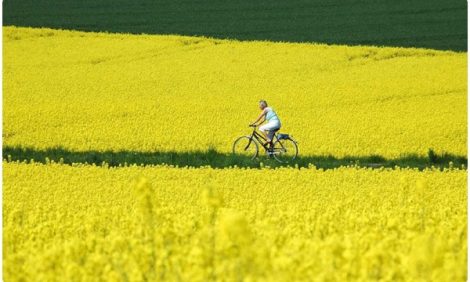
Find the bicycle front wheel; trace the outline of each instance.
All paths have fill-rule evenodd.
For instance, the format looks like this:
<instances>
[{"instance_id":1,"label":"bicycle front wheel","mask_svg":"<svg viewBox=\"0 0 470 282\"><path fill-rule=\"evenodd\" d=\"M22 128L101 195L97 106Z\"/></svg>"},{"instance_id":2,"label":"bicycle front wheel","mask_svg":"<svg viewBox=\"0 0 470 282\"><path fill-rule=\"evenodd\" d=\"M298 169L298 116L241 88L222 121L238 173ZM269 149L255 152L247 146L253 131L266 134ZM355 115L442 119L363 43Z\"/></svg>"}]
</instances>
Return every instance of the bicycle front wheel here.
<instances>
[{"instance_id":1,"label":"bicycle front wheel","mask_svg":"<svg viewBox=\"0 0 470 282\"><path fill-rule=\"evenodd\" d=\"M240 137L236 140L235 141L233 145L233 154L246 157L251 159L252 160L256 158L258 154L258 146L257 142L253 139L247 136L243 136L241 137Z\"/></svg>"},{"instance_id":2,"label":"bicycle front wheel","mask_svg":"<svg viewBox=\"0 0 470 282\"><path fill-rule=\"evenodd\" d=\"M297 145L295 141L291 139L281 139L283 140L278 140L274 143L271 155L279 162L283 163L287 163L291 161L295 160L298 154L298 149Z\"/></svg>"}]
</instances>

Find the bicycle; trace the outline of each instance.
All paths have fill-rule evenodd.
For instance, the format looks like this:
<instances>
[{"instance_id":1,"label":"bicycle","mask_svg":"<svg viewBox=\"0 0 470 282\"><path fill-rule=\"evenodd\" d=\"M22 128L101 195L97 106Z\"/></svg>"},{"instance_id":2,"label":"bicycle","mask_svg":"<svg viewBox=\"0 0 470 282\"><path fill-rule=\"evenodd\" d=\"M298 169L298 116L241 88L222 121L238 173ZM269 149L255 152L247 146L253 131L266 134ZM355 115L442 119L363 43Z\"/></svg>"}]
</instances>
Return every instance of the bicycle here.
<instances>
[{"instance_id":1,"label":"bicycle","mask_svg":"<svg viewBox=\"0 0 470 282\"><path fill-rule=\"evenodd\" d=\"M297 141L287 134L276 133L280 129L274 130L274 135L271 142L268 143L265 137L256 131L257 125L249 125L254 128L252 134L248 136L242 136L236 139L233 145L233 154L246 156L253 160L258 157L259 151L259 144L265 149L266 153L269 157L274 157L279 163L286 163L295 160L298 154L298 150Z\"/></svg>"}]
</instances>

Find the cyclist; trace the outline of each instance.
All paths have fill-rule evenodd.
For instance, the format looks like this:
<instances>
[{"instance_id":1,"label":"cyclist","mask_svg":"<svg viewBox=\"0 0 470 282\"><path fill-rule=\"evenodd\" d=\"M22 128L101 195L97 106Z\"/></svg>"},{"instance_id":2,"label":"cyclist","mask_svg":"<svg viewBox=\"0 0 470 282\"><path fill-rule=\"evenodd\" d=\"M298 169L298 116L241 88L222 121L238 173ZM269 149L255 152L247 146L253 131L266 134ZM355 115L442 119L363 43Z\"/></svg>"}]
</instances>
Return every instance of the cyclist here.
<instances>
[{"instance_id":1,"label":"cyclist","mask_svg":"<svg viewBox=\"0 0 470 282\"><path fill-rule=\"evenodd\" d=\"M262 111L258 118L250 126L256 126L262 124L265 120L267 123L259 127L259 129L264 136L267 140L267 144L271 142L275 132L281 128L281 123L279 118L276 113L272 108L268 106L267 102L264 100L259 101L259 107Z\"/></svg>"}]
</instances>

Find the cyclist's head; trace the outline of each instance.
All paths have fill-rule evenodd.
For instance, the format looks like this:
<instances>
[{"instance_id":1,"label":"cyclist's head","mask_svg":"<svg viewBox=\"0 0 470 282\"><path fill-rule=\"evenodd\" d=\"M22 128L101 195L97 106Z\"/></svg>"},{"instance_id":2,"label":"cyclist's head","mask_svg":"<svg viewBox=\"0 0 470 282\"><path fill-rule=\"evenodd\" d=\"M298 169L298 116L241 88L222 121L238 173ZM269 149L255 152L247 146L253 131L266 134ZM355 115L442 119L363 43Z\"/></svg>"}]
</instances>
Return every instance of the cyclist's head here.
<instances>
[{"instance_id":1,"label":"cyclist's head","mask_svg":"<svg viewBox=\"0 0 470 282\"><path fill-rule=\"evenodd\" d=\"M260 100L259 102L259 106L261 110L262 110L268 106L267 102L264 100Z\"/></svg>"}]
</instances>

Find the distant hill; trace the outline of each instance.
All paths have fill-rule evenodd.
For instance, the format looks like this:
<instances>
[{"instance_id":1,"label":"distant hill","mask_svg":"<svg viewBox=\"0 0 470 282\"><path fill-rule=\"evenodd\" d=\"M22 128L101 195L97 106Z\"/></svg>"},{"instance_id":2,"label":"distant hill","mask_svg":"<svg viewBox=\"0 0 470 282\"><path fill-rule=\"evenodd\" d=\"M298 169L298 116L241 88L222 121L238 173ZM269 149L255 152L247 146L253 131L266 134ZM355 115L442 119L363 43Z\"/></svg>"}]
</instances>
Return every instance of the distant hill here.
<instances>
[{"instance_id":1,"label":"distant hill","mask_svg":"<svg viewBox=\"0 0 470 282\"><path fill-rule=\"evenodd\" d=\"M3 0L3 25L59 28L92 31L101 31L134 33L200 35L220 38L231 38L243 40L258 40L329 43L355 45L378 45L416 47L462 51L467 50L467 3L463 0L388 0L366 1L332 0L177 0L136 0L132 1L116 0L45 0L41 1L21 0Z\"/></svg>"}]
</instances>

